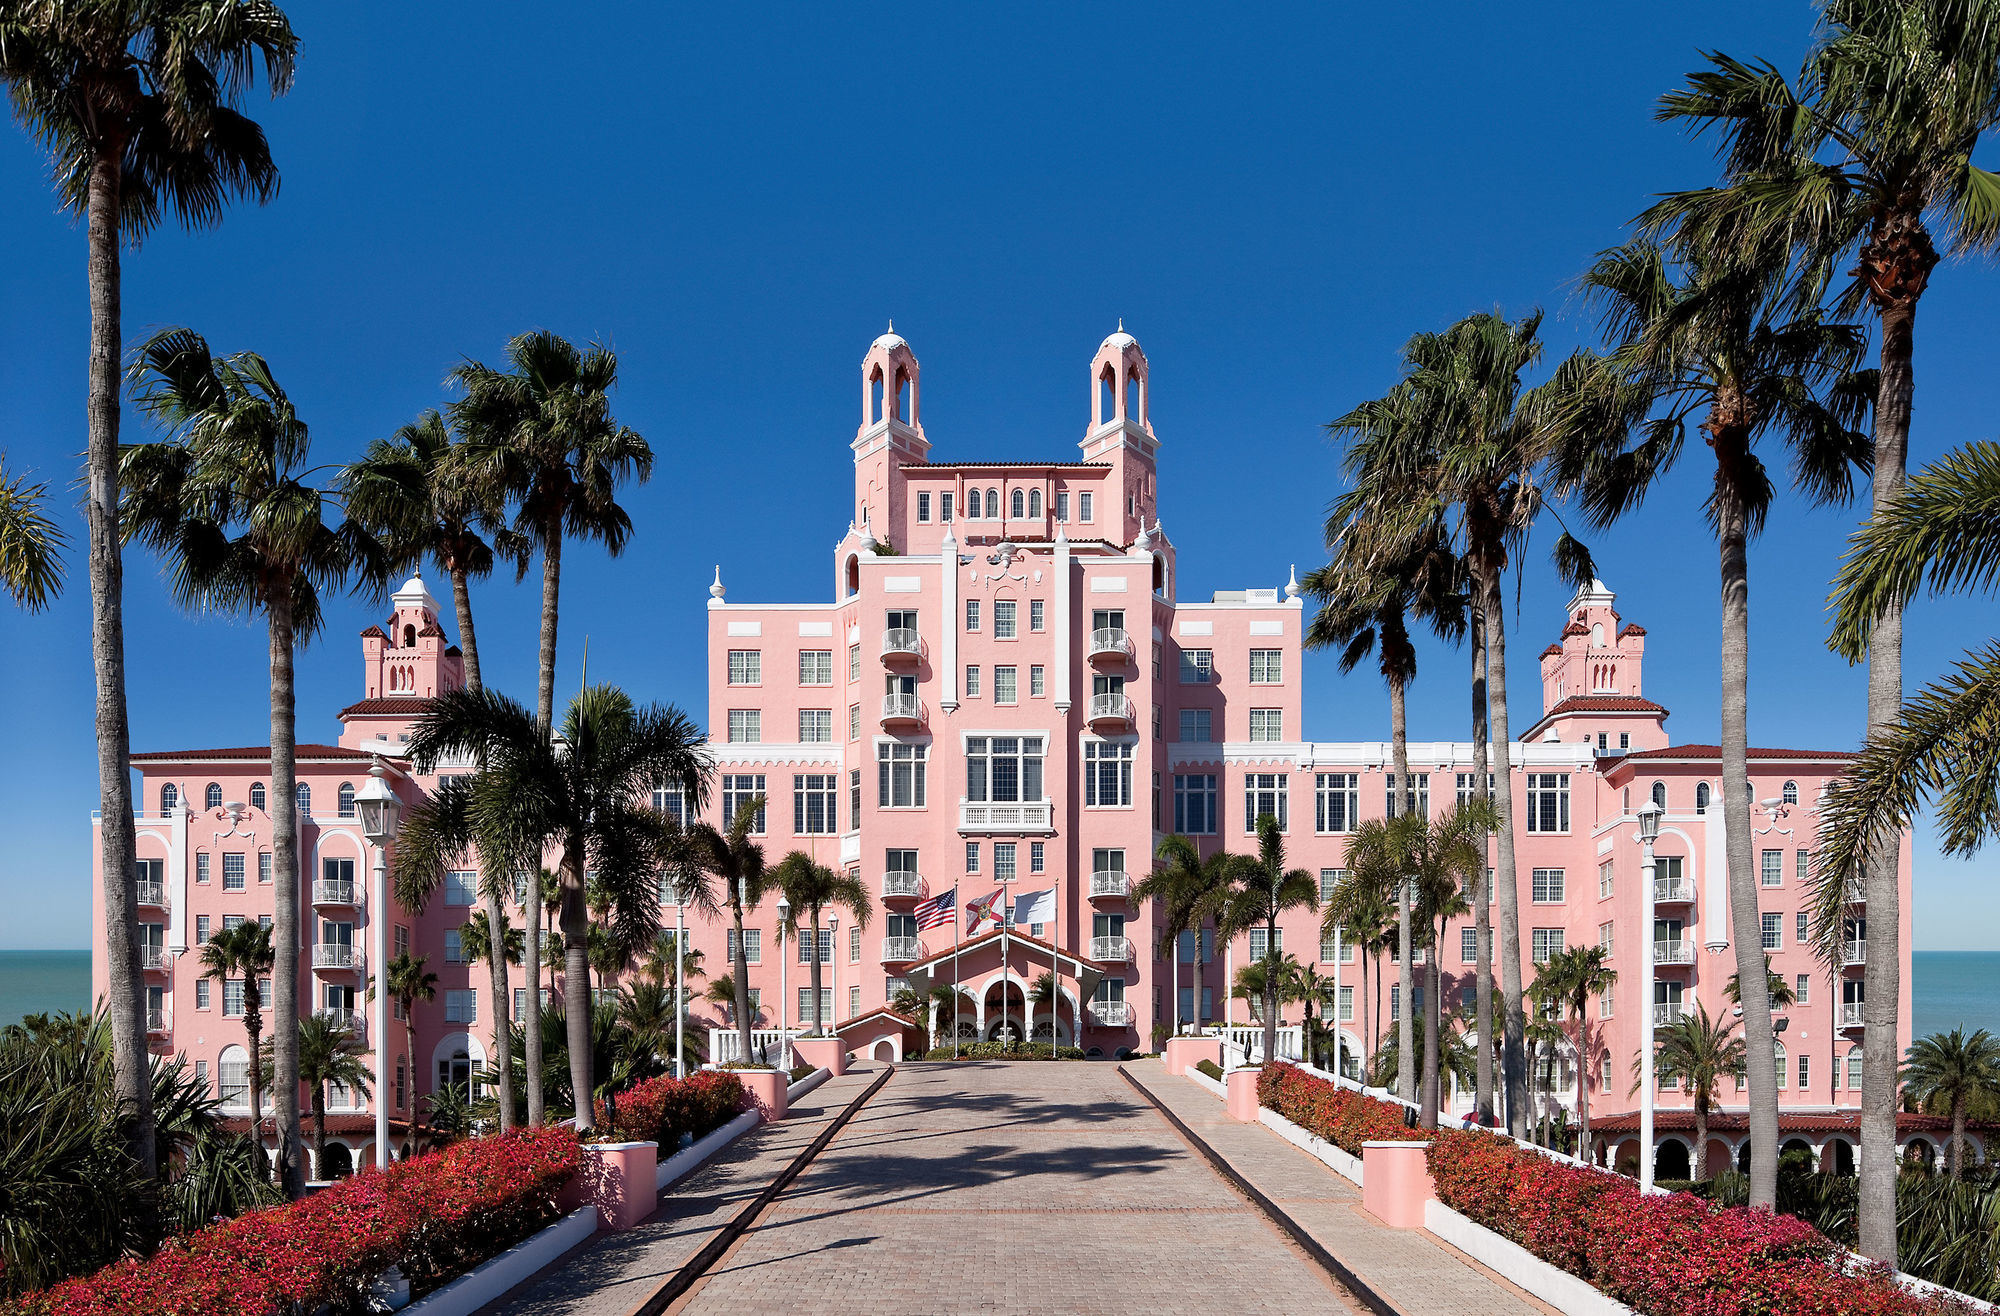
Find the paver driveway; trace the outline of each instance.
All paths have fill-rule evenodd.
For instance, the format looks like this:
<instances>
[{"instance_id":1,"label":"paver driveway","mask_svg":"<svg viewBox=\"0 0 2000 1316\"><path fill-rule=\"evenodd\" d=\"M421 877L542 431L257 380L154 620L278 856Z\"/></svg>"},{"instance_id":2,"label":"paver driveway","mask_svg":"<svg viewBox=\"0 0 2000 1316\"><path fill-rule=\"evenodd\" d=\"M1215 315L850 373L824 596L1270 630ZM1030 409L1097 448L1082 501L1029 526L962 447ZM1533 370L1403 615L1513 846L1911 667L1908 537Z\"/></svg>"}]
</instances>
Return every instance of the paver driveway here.
<instances>
[{"instance_id":1,"label":"paver driveway","mask_svg":"<svg viewBox=\"0 0 2000 1316\"><path fill-rule=\"evenodd\" d=\"M839 1313L1026 1312L1355 1312L1361 1310L1207 1165L1108 1063L972 1063L904 1066L682 1304L690 1312L794 1311Z\"/></svg>"}]
</instances>

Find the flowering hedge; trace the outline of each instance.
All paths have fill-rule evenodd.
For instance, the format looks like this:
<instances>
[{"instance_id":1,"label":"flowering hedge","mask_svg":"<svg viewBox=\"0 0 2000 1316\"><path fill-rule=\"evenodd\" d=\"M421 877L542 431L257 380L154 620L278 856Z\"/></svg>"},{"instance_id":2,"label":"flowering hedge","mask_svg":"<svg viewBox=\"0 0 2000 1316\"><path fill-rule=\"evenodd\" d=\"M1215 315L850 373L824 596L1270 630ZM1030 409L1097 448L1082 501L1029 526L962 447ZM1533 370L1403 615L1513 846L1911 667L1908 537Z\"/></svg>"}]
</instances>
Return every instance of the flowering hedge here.
<instances>
[{"instance_id":1,"label":"flowering hedge","mask_svg":"<svg viewBox=\"0 0 2000 1316\"><path fill-rule=\"evenodd\" d=\"M642 1082L617 1096L615 1118L609 1117L604 1101L597 1102L597 1116L600 1127L610 1127L619 1137L633 1141L653 1141L660 1144L662 1160L677 1148L684 1133L699 1138L734 1119L743 1106L744 1088L737 1074L725 1071L700 1071L680 1080L667 1075Z\"/></svg>"},{"instance_id":2,"label":"flowering hedge","mask_svg":"<svg viewBox=\"0 0 2000 1316\"><path fill-rule=\"evenodd\" d=\"M1264 1065L1258 1080L1259 1103L1356 1157L1362 1156L1362 1143L1369 1141L1422 1141L1429 1133L1407 1127L1404 1107L1343 1088L1288 1063Z\"/></svg>"},{"instance_id":3,"label":"flowering hedge","mask_svg":"<svg viewBox=\"0 0 2000 1316\"><path fill-rule=\"evenodd\" d=\"M17 1300L11 1309L23 1316L260 1316L330 1304L336 1310L359 1310L368 1287L388 1266L398 1265L416 1294L430 1291L531 1235L558 1217L557 1195L578 1169L582 1153L572 1130L550 1128L468 1141L396 1164L384 1172L365 1171L296 1203L258 1210L170 1242L149 1258L122 1262Z\"/></svg>"},{"instance_id":4,"label":"flowering hedge","mask_svg":"<svg viewBox=\"0 0 2000 1316\"><path fill-rule=\"evenodd\" d=\"M1716 1208L1688 1193L1641 1196L1636 1182L1607 1172L1562 1164L1485 1132L1438 1130L1432 1134L1427 1160L1436 1194L1444 1204L1648 1316L1898 1316L1974 1310L1966 1305L1917 1296L1897 1284L1883 1267L1848 1272L1845 1252L1798 1218L1742 1208Z\"/></svg>"}]
</instances>

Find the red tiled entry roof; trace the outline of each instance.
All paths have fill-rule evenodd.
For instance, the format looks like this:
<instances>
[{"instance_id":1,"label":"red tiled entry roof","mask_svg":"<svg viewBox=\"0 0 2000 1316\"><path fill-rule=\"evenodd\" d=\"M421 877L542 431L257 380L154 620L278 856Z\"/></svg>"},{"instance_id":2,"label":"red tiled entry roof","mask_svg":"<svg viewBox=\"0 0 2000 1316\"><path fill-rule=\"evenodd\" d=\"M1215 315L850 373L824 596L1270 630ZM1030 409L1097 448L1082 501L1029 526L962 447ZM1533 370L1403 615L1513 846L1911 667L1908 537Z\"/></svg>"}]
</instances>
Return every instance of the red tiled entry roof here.
<instances>
[{"instance_id":1,"label":"red tiled entry roof","mask_svg":"<svg viewBox=\"0 0 2000 1316\"><path fill-rule=\"evenodd\" d=\"M1635 750L1623 757L1635 760L1715 760L1720 758L1720 748L1715 745L1690 744L1650 750ZM1752 759L1810 761L1849 761L1858 757L1854 752L1831 750L1805 750L1753 747L1748 748L1747 757Z\"/></svg>"},{"instance_id":2,"label":"red tiled entry roof","mask_svg":"<svg viewBox=\"0 0 2000 1316\"><path fill-rule=\"evenodd\" d=\"M1860 1119L1859 1110L1790 1112L1780 1110L1780 1133L1846 1133L1858 1136ZM1896 1117L1898 1134L1949 1132L1951 1123L1948 1117L1899 1112ZM1592 1134L1623 1135L1638 1133L1640 1118L1638 1112L1625 1112L1601 1118L1592 1115ZM1694 1111L1684 1108L1656 1110L1655 1131L1691 1133L1694 1128ZM1708 1129L1711 1134L1739 1134L1748 1130L1747 1113L1740 1111L1716 1111L1709 1116ZM1968 1129L1990 1136L2000 1125L1968 1123Z\"/></svg>"},{"instance_id":3,"label":"red tiled entry roof","mask_svg":"<svg viewBox=\"0 0 2000 1316\"><path fill-rule=\"evenodd\" d=\"M269 762L270 750L268 746L253 747L141 752L129 755L132 762L149 762L170 763L200 761L226 761ZM300 762L329 761L370 761L376 756L368 752L321 744L302 743L295 745L295 759Z\"/></svg>"},{"instance_id":4,"label":"red tiled entry roof","mask_svg":"<svg viewBox=\"0 0 2000 1316\"><path fill-rule=\"evenodd\" d=\"M420 716L425 710L430 697L410 694L366 698L342 708L336 716L344 720L352 716Z\"/></svg>"}]
</instances>

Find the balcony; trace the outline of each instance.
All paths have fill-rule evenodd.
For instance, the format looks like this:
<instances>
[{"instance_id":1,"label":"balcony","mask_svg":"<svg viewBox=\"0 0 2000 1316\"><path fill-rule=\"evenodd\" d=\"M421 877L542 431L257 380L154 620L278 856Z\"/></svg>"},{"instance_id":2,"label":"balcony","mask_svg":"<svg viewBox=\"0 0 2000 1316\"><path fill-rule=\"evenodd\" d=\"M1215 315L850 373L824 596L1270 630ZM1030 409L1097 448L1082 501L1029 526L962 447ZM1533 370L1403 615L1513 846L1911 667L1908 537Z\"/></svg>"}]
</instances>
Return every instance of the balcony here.
<instances>
[{"instance_id":1,"label":"balcony","mask_svg":"<svg viewBox=\"0 0 2000 1316\"><path fill-rule=\"evenodd\" d=\"M320 943L312 946L312 967L316 970L360 970L364 963L364 957L353 945L345 943Z\"/></svg>"},{"instance_id":2,"label":"balcony","mask_svg":"<svg viewBox=\"0 0 2000 1316\"><path fill-rule=\"evenodd\" d=\"M882 875L881 895L885 899L908 898L922 898L926 893L926 886L920 873L905 871L890 871Z\"/></svg>"},{"instance_id":3,"label":"balcony","mask_svg":"<svg viewBox=\"0 0 2000 1316\"><path fill-rule=\"evenodd\" d=\"M319 1016L327 1021L330 1026L350 1031L358 1039L363 1031L366 1016L361 1012L346 1008L330 1008L317 1011Z\"/></svg>"},{"instance_id":4,"label":"balcony","mask_svg":"<svg viewBox=\"0 0 2000 1316\"><path fill-rule=\"evenodd\" d=\"M139 881L136 885L136 900L138 905L149 907L166 907L165 884L159 881Z\"/></svg>"},{"instance_id":5,"label":"balcony","mask_svg":"<svg viewBox=\"0 0 2000 1316\"><path fill-rule=\"evenodd\" d=\"M319 879L314 881L312 889L313 904L317 906L352 906L356 904L355 893L356 883L350 879Z\"/></svg>"},{"instance_id":6,"label":"balcony","mask_svg":"<svg viewBox=\"0 0 2000 1316\"><path fill-rule=\"evenodd\" d=\"M1846 902L1852 904L1865 904L1867 900L1866 884L1864 880L1858 879L1851 879L1845 883L1844 893Z\"/></svg>"},{"instance_id":7,"label":"balcony","mask_svg":"<svg viewBox=\"0 0 2000 1316\"><path fill-rule=\"evenodd\" d=\"M146 971L165 971L171 968L174 952L161 945L141 944L140 953L142 969Z\"/></svg>"},{"instance_id":8,"label":"balcony","mask_svg":"<svg viewBox=\"0 0 2000 1316\"><path fill-rule=\"evenodd\" d=\"M1121 693L1092 694L1088 709L1088 721L1093 724L1113 724L1124 727L1130 727L1133 721L1133 706L1131 700Z\"/></svg>"},{"instance_id":9,"label":"balcony","mask_svg":"<svg viewBox=\"0 0 2000 1316\"><path fill-rule=\"evenodd\" d=\"M1670 878L1668 879L1656 879L1654 883L1654 901L1656 905L1693 903L1695 897L1693 883L1685 878Z\"/></svg>"},{"instance_id":10,"label":"balcony","mask_svg":"<svg viewBox=\"0 0 2000 1316\"><path fill-rule=\"evenodd\" d=\"M912 962L924 958L924 948L919 938L904 936L893 936L883 938L881 958L883 963L902 962Z\"/></svg>"},{"instance_id":11,"label":"balcony","mask_svg":"<svg viewBox=\"0 0 2000 1316\"><path fill-rule=\"evenodd\" d=\"M1129 963L1133 957L1132 944L1128 938L1119 936L1093 937L1090 943L1090 959L1095 962L1104 963Z\"/></svg>"},{"instance_id":12,"label":"balcony","mask_svg":"<svg viewBox=\"0 0 2000 1316\"><path fill-rule=\"evenodd\" d=\"M1103 870L1092 873L1089 895L1093 898L1126 899L1130 894L1130 876L1122 870Z\"/></svg>"},{"instance_id":13,"label":"balcony","mask_svg":"<svg viewBox=\"0 0 2000 1316\"><path fill-rule=\"evenodd\" d=\"M892 693L884 696L882 704L882 722L884 726L899 725L905 726L920 725L925 721L924 710L920 697L914 693Z\"/></svg>"},{"instance_id":14,"label":"balcony","mask_svg":"<svg viewBox=\"0 0 2000 1316\"><path fill-rule=\"evenodd\" d=\"M1686 940L1656 940L1654 944L1654 962L1656 966L1685 965L1692 965L1694 961L1695 942Z\"/></svg>"},{"instance_id":15,"label":"balcony","mask_svg":"<svg viewBox=\"0 0 2000 1316\"><path fill-rule=\"evenodd\" d=\"M1653 1019L1656 1027L1672 1026L1678 1022L1682 1016L1682 1007L1676 1003L1655 1003L1653 1007Z\"/></svg>"},{"instance_id":16,"label":"balcony","mask_svg":"<svg viewBox=\"0 0 2000 1316\"><path fill-rule=\"evenodd\" d=\"M1102 1027L1120 1028L1129 1026L1132 1020L1132 1011L1130 1005L1123 1001L1093 1001L1087 1003L1090 1024Z\"/></svg>"},{"instance_id":17,"label":"balcony","mask_svg":"<svg viewBox=\"0 0 2000 1316\"><path fill-rule=\"evenodd\" d=\"M923 651L923 643L918 631L913 628L890 628L883 633L880 656L885 663L901 663L920 659Z\"/></svg>"},{"instance_id":18,"label":"balcony","mask_svg":"<svg viewBox=\"0 0 2000 1316\"><path fill-rule=\"evenodd\" d=\"M1864 1012L1865 1006L1863 1002L1843 1002L1840 1007L1840 1027L1844 1029L1864 1028Z\"/></svg>"},{"instance_id":19,"label":"balcony","mask_svg":"<svg viewBox=\"0 0 2000 1316\"><path fill-rule=\"evenodd\" d=\"M1849 967L1866 965L1866 940L1850 940L1844 943L1843 965Z\"/></svg>"},{"instance_id":20,"label":"balcony","mask_svg":"<svg viewBox=\"0 0 2000 1316\"><path fill-rule=\"evenodd\" d=\"M1088 641L1087 655L1090 660L1106 660L1121 664L1130 660L1133 650L1133 644L1128 632L1124 628L1112 627L1093 629Z\"/></svg>"},{"instance_id":21,"label":"balcony","mask_svg":"<svg viewBox=\"0 0 2000 1316\"><path fill-rule=\"evenodd\" d=\"M961 801L959 830L993 833L1017 833L1046 832L1051 830L1051 803L1044 801L993 803Z\"/></svg>"},{"instance_id":22,"label":"balcony","mask_svg":"<svg viewBox=\"0 0 2000 1316\"><path fill-rule=\"evenodd\" d=\"M171 1011L166 1007L149 1007L147 1011L147 1030L149 1034L165 1034L171 1030Z\"/></svg>"}]
</instances>

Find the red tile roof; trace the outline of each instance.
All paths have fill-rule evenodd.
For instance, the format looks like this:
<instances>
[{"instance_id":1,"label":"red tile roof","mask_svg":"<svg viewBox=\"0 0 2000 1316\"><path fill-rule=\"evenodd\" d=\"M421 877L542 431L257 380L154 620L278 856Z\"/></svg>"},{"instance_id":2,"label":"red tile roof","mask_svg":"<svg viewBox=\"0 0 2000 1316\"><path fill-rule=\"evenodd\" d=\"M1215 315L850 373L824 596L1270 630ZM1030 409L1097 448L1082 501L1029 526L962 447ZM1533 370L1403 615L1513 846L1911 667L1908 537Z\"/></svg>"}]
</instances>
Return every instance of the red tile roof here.
<instances>
[{"instance_id":1,"label":"red tile roof","mask_svg":"<svg viewBox=\"0 0 2000 1316\"><path fill-rule=\"evenodd\" d=\"M1622 757L1634 760L1714 760L1720 758L1721 751L1717 745L1689 744L1650 750L1635 750ZM1752 759L1777 760L1822 761L1826 760L1849 761L1857 757L1854 752L1831 750L1803 750L1776 748L1750 747L1746 755Z\"/></svg>"},{"instance_id":2,"label":"red tile roof","mask_svg":"<svg viewBox=\"0 0 2000 1316\"><path fill-rule=\"evenodd\" d=\"M405 694L366 698L341 709L337 715L342 721L352 716L420 716L430 700L428 696L409 695Z\"/></svg>"},{"instance_id":3,"label":"red tile roof","mask_svg":"<svg viewBox=\"0 0 2000 1316\"><path fill-rule=\"evenodd\" d=\"M129 755L133 762L171 763L197 761L234 761L269 762L270 750L266 744L252 747L139 752ZM342 747L307 743L295 745L295 758L301 762L324 761L369 761L375 756L367 752Z\"/></svg>"},{"instance_id":4,"label":"red tile roof","mask_svg":"<svg viewBox=\"0 0 2000 1316\"><path fill-rule=\"evenodd\" d=\"M360 638L374 638L386 641L387 637L380 626L372 625L360 633Z\"/></svg>"},{"instance_id":5,"label":"red tile roof","mask_svg":"<svg viewBox=\"0 0 2000 1316\"><path fill-rule=\"evenodd\" d=\"M903 469L909 470L980 469L1109 469L1109 463L1097 462L1060 461L1027 462L1015 461L991 461L987 462L935 462L905 463Z\"/></svg>"},{"instance_id":6,"label":"red tile roof","mask_svg":"<svg viewBox=\"0 0 2000 1316\"><path fill-rule=\"evenodd\" d=\"M834 1032L838 1034L845 1032L878 1017L885 1016L896 1020L906 1027L923 1031L924 1025L917 1020L887 1007L881 1007L834 1026Z\"/></svg>"},{"instance_id":7,"label":"red tile roof","mask_svg":"<svg viewBox=\"0 0 2000 1316\"><path fill-rule=\"evenodd\" d=\"M1572 621L1561 634L1565 637L1589 635L1589 630L1580 622Z\"/></svg>"},{"instance_id":8,"label":"red tile roof","mask_svg":"<svg viewBox=\"0 0 2000 1316\"><path fill-rule=\"evenodd\" d=\"M1665 713L1669 710L1655 702L1636 696L1612 695L1584 695L1567 697L1544 714L1542 722L1561 714L1593 712L1598 713Z\"/></svg>"},{"instance_id":9,"label":"red tile roof","mask_svg":"<svg viewBox=\"0 0 2000 1316\"><path fill-rule=\"evenodd\" d=\"M1542 653L1541 657L1546 658L1552 656L1557 656L1561 655L1563 651L1560 645L1551 643Z\"/></svg>"},{"instance_id":10,"label":"red tile roof","mask_svg":"<svg viewBox=\"0 0 2000 1316\"><path fill-rule=\"evenodd\" d=\"M1780 1111L1780 1133L1835 1132L1859 1133L1859 1110L1796 1112ZM1949 1117L1899 1112L1896 1117L1898 1133L1949 1131ZM1591 1116L1592 1133L1637 1134L1641 1116L1636 1112L1625 1112L1605 1117ZM1656 1132L1692 1132L1694 1125L1693 1110L1685 1108L1658 1109L1655 1114ZM1748 1129L1747 1114L1740 1111L1717 1111L1710 1114L1708 1125L1710 1133L1742 1133ZM2000 1126L1967 1124L1971 1128L1990 1134Z\"/></svg>"},{"instance_id":11,"label":"red tile roof","mask_svg":"<svg viewBox=\"0 0 2000 1316\"><path fill-rule=\"evenodd\" d=\"M1626 623L1618 633L1621 638L1628 635L1645 636L1647 633L1645 628L1635 623Z\"/></svg>"}]
</instances>

